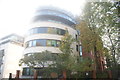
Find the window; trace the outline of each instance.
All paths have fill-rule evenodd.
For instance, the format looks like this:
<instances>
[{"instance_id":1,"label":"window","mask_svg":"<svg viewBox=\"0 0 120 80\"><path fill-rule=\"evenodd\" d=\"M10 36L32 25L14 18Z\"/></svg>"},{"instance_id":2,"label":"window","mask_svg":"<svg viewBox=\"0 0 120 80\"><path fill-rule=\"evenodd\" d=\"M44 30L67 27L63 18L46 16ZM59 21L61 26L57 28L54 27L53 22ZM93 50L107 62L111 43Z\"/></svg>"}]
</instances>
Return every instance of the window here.
<instances>
[{"instance_id":1,"label":"window","mask_svg":"<svg viewBox=\"0 0 120 80\"><path fill-rule=\"evenodd\" d=\"M46 45L49 46L51 46L51 40L47 40L47 41Z\"/></svg>"},{"instance_id":2,"label":"window","mask_svg":"<svg viewBox=\"0 0 120 80\"><path fill-rule=\"evenodd\" d=\"M56 29L56 34L62 35L61 34L60 29Z\"/></svg>"},{"instance_id":3,"label":"window","mask_svg":"<svg viewBox=\"0 0 120 80\"><path fill-rule=\"evenodd\" d=\"M65 35L66 33L66 31L65 30L61 30L61 35Z\"/></svg>"},{"instance_id":4,"label":"window","mask_svg":"<svg viewBox=\"0 0 120 80\"><path fill-rule=\"evenodd\" d=\"M56 34L61 35L63 35L67 32L65 30L57 28L49 27L36 27L38 28L34 28L30 30L29 30L28 34L31 35L31 34L44 33Z\"/></svg>"},{"instance_id":5,"label":"window","mask_svg":"<svg viewBox=\"0 0 120 80\"><path fill-rule=\"evenodd\" d=\"M32 76L34 72L33 69L29 68L23 68L23 70L22 75L27 76Z\"/></svg>"},{"instance_id":6,"label":"window","mask_svg":"<svg viewBox=\"0 0 120 80\"><path fill-rule=\"evenodd\" d=\"M36 42L36 46L41 46L40 40L35 40Z\"/></svg>"},{"instance_id":7,"label":"window","mask_svg":"<svg viewBox=\"0 0 120 80\"><path fill-rule=\"evenodd\" d=\"M36 46L36 40L35 40L33 41L32 42L32 46Z\"/></svg>"},{"instance_id":8,"label":"window","mask_svg":"<svg viewBox=\"0 0 120 80\"><path fill-rule=\"evenodd\" d=\"M36 40L36 46L46 46L46 40Z\"/></svg>"},{"instance_id":9,"label":"window","mask_svg":"<svg viewBox=\"0 0 120 80\"><path fill-rule=\"evenodd\" d=\"M0 68L0 75L2 73L3 69L3 65L1 63Z\"/></svg>"},{"instance_id":10,"label":"window","mask_svg":"<svg viewBox=\"0 0 120 80\"><path fill-rule=\"evenodd\" d=\"M59 47L60 45L60 41L57 41L56 47Z\"/></svg>"},{"instance_id":11,"label":"window","mask_svg":"<svg viewBox=\"0 0 120 80\"><path fill-rule=\"evenodd\" d=\"M56 41L54 40L52 40L51 45L52 46L56 47Z\"/></svg>"},{"instance_id":12,"label":"window","mask_svg":"<svg viewBox=\"0 0 120 80\"><path fill-rule=\"evenodd\" d=\"M38 29L36 28L34 28L33 31L34 34L38 33Z\"/></svg>"},{"instance_id":13,"label":"window","mask_svg":"<svg viewBox=\"0 0 120 80\"><path fill-rule=\"evenodd\" d=\"M58 40L54 40L50 39L52 40L48 39L49 40L42 39L38 39L36 40L32 40L25 43L26 48L29 47L42 46L48 46L59 47L60 43L60 41Z\"/></svg>"},{"instance_id":14,"label":"window","mask_svg":"<svg viewBox=\"0 0 120 80\"><path fill-rule=\"evenodd\" d=\"M52 28L53 30L53 34L57 34L57 30L59 29L56 28Z\"/></svg>"},{"instance_id":15,"label":"window","mask_svg":"<svg viewBox=\"0 0 120 80\"><path fill-rule=\"evenodd\" d=\"M76 40L78 40L78 37L76 33L75 38L76 36Z\"/></svg>"},{"instance_id":16,"label":"window","mask_svg":"<svg viewBox=\"0 0 120 80\"><path fill-rule=\"evenodd\" d=\"M25 76L33 76L34 72L35 69L37 71L37 75L40 76L44 76L42 75L46 72L45 71L44 69L46 68L33 68L25 67L24 69L23 67L22 75Z\"/></svg>"},{"instance_id":17,"label":"window","mask_svg":"<svg viewBox=\"0 0 120 80\"><path fill-rule=\"evenodd\" d=\"M1 64L3 64L4 56L4 49L2 50L0 50L0 73L1 75L3 65Z\"/></svg>"},{"instance_id":18,"label":"window","mask_svg":"<svg viewBox=\"0 0 120 80\"><path fill-rule=\"evenodd\" d=\"M76 45L76 51L79 51L78 45Z\"/></svg>"},{"instance_id":19,"label":"window","mask_svg":"<svg viewBox=\"0 0 120 80\"><path fill-rule=\"evenodd\" d=\"M52 34L52 30L53 32L52 28L48 28L48 31L47 32L51 34Z\"/></svg>"},{"instance_id":20,"label":"window","mask_svg":"<svg viewBox=\"0 0 120 80\"><path fill-rule=\"evenodd\" d=\"M32 41L29 41L28 45L29 43L29 47L32 47Z\"/></svg>"},{"instance_id":21,"label":"window","mask_svg":"<svg viewBox=\"0 0 120 80\"><path fill-rule=\"evenodd\" d=\"M0 57L1 59L4 55L4 50L0 50Z\"/></svg>"},{"instance_id":22,"label":"window","mask_svg":"<svg viewBox=\"0 0 120 80\"><path fill-rule=\"evenodd\" d=\"M82 46L80 44L79 48L80 52L80 56L82 56Z\"/></svg>"},{"instance_id":23,"label":"window","mask_svg":"<svg viewBox=\"0 0 120 80\"><path fill-rule=\"evenodd\" d=\"M48 28L46 27L42 27L40 28L40 27L36 29L38 29L38 33L47 33Z\"/></svg>"},{"instance_id":24,"label":"window","mask_svg":"<svg viewBox=\"0 0 120 80\"><path fill-rule=\"evenodd\" d=\"M41 46L46 46L46 40L39 40L39 41L41 44Z\"/></svg>"}]
</instances>

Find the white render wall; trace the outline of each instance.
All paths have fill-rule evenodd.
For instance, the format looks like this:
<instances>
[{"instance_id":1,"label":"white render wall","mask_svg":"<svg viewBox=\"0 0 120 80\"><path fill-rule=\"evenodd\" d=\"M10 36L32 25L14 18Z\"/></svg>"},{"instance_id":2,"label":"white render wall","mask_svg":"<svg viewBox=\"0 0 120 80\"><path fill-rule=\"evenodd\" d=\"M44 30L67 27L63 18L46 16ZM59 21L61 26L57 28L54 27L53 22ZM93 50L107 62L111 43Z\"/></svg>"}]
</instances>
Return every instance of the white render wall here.
<instances>
[{"instance_id":1,"label":"white render wall","mask_svg":"<svg viewBox=\"0 0 120 80\"><path fill-rule=\"evenodd\" d=\"M60 39L64 36L53 34L45 34L41 33L39 34L33 34L27 37L26 38L24 42L25 42L36 39L49 39L62 40Z\"/></svg>"},{"instance_id":2,"label":"white render wall","mask_svg":"<svg viewBox=\"0 0 120 80\"><path fill-rule=\"evenodd\" d=\"M24 51L24 53L37 53L42 52L46 50L51 52L54 53L60 53L62 52L58 49L60 48L55 47L51 47L43 46L36 46L38 47L34 47L26 48Z\"/></svg>"},{"instance_id":3,"label":"white render wall","mask_svg":"<svg viewBox=\"0 0 120 80\"><path fill-rule=\"evenodd\" d=\"M24 48L21 46L20 45L8 42L8 43L1 45L0 46L0 50L4 49L5 50L4 53L3 67L1 76L0 77L1 78L9 78L9 73L12 73L14 78L16 74L16 70L21 70L22 69L19 65L19 61L22 57L23 56L23 52Z\"/></svg>"},{"instance_id":4,"label":"white render wall","mask_svg":"<svg viewBox=\"0 0 120 80\"><path fill-rule=\"evenodd\" d=\"M77 34L76 30L72 28L69 26L63 24L51 22L45 21L40 21L30 24L30 30L31 28L40 27L51 27L58 28L66 30L68 30L69 34L73 36L74 39L76 34ZM27 43L25 42L36 39L48 39L61 40L61 38L64 36L55 34L43 33L37 33L39 34L34 34L26 36L25 41L23 42ZM29 47L24 50L24 54L29 53L41 52L47 50L52 52L53 53L60 53L62 52L58 49L60 48L55 47L41 46L37 46L35 47ZM75 43L71 46L73 46L73 49L74 53L78 53L76 51L76 43Z\"/></svg>"}]
</instances>

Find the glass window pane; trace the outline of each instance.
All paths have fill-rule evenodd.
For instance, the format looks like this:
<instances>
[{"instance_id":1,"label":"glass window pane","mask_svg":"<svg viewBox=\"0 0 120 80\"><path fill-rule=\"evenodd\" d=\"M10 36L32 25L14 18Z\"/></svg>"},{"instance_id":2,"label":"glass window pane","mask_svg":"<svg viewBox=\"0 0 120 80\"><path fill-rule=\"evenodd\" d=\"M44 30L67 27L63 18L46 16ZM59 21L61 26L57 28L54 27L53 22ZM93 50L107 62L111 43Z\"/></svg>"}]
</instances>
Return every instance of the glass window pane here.
<instances>
[{"instance_id":1,"label":"glass window pane","mask_svg":"<svg viewBox=\"0 0 120 80\"><path fill-rule=\"evenodd\" d=\"M61 30L61 35L65 35L66 31L65 30Z\"/></svg>"},{"instance_id":2,"label":"glass window pane","mask_svg":"<svg viewBox=\"0 0 120 80\"><path fill-rule=\"evenodd\" d=\"M75 38L76 36L76 41L78 39L78 35L76 33Z\"/></svg>"},{"instance_id":3,"label":"glass window pane","mask_svg":"<svg viewBox=\"0 0 120 80\"><path fill-rule=\"evenodd\" d=\"M36 46L36 40L34 40L32 44L32 46Z\"/></svg>"},{"instance_id":4,"label":"glass window pane","mask_svg":"<svg viewBox=\"0 0 120 80\"><path fill-rule=\"evenodd\" d=\"M61 30L59 29L57 29L57 34L61 35Z\"/></svg>"},{"instance_id":5,"label":"glass window pane","mask_svg":"<svg viewBox=\"0 0 120 80\"><path fill-rule=\"evenodd\" d=\"M29 30L28 34L31 35L31 34L44 33L56 34L63 35L65 34L65 30L57 28L49 27L36 27L38 28L34 28L30 30Z\"/></svg>"},{"instance_id":6,"label":"glass window pane","mask_svg":"<svg viewBox=\"0 0 120 80\"><path fill-rule=\"evenodd\" d=\"M48 31L47 32L51 34L53 33L52 30L53 32L52 28L48 28Z\"/></svg>"},{"instance_id":7,"label":"glass window pane","mask_svg":"<svg viewBox=\"0 0 120 80\"><path fill-rule=\"evenodd\" d=\"M40 28L38 28L38 33L42 33Z\"/></svg>"},{"instance_id":8,"label":"glass window pane","mask_svg":"<svg viewBox=\"0 0 120 80\"><path fill-rule=\"evenodd\" d=\"M36 40L36 46L41 46L41 44L40 40Z\"/></svg>"},{"instance_id":9,"label":"glass window pane","mask_svg":"<svg viewBox=\"0 0 120 80\"><path fill-rule=\"evenodd\" d=\"M23 72L22 73L23 75L27 75L26 72L26 68L23 68Z\"/></svg>"},{"instance_id":10,"label":"glass window pane","mask_svg":"<svg viewBox=\"0 0 120 80\"><path fill-rule=\"evenodd\" d=\"M26 42L25 46L28 47L41 46L51 46L58 47L60 45L60 41L58 40L48 40L42 39L39 39L35 40L31 40L33 41Z\"/></svg>"},{"instance_id":11,"label":"glass window pane","mask_svg":"<svg viewBox=\"0 0 120 80\"><path fill-rule=\"evenodd\" d=\"M82 46L79 46L80 50L80 54L82 57Z\"/></svg>"},{"instance_id":12,"label":"glass window pane","mask_svg":"<svg viewBox=\"0 0 120 80\"><path fill-rule=\"evenodd\" d=\"M46 40L38 40L38 41L40 44L40 46L46 46Z\"/></svg>"},{"instance_id":13,"label":"glass window pane","mask_svg":"<svg viewBox=\"0 0 120 80\"><path fill-rule=\"evenodd\" d=\"M0 60L4 55L4 49L2 50L0 50Z\"/></svg>"},{"instance_id":14,"label":"glass window pane","mask_svg":"<svg viewBox=\"0 0 120 80\"><path fill-rule=\"evenodd\" d=\"M36 34L37 33L37 29L35 28L33 28L33 34Z\"/></svg>"},{"instance_id":15,"label":"glass window pane","mask_svg":"<svg viewBox=\"0 0 120 80\"><path fill-rule=\"evenodd\" d=\"M45 26L44 28L42 27L40 28L38 28L38 33L47 33L47 28Z\"/></svg>"},{"instance_id":16,"label":"glass window pane","mask_svg":"<svg viewBox=\"0 0 120 80\"><path fill-rule=\"evenodd\" d=\"M25 76L29 76L33 75L33 71L34 73L33 69L29 68L23 68L23 70L22 74Z\"/></svg>"},{"instance_id":17,"label":"glass window pane","mask_svg":"<svg viewBox=\"0 0 120 80\"><path fill-rule=\"evenodd\" d=\"M53 28L53 34L57 34L57 29L55 28Z\"/></svg>"},{"instance_id":18,"label":"glass window pane","mask_svg":"<svg viewBox=\"0 0 120 80\"><path fill-rule=\"evenodd\" d=\"M79 51L78 45L76 45L76 51Z\"/></svg>"},{"instance_id":19,"label":"glass window pane","mask_svg":"<svg viewBox=\"0 0 120 80\"><path fill-rule=\"evenodd\" d=\"M51 46L51 40L47 40L47 41L46 45L49 46Z\"/></svg>"},{"instance_id":20,"label":"glass window pane","mask_svg":"<svg viewBox=\"0 0 120 80\"><path fill-rule=\"evenodd\" d=\"M59 47L60 45L60 41L57 41L56 47Z\"/></svg>"},{"instance_id":21,"label":"glass window pane","mask_svg":"<svg viewBox=\"0 0 120 80\"><path fill-rule=\"evenodd\" d=\"M31 77L34 73L34 70L31 68L30 67L29 74Z\"/></svg>"},{"instance_id":22,"label":"glass window pane","mask_svg":"<svg viewBox=\"0 0 120 80\"><path fill-rule=\"evenodd\" d=\"M54 40L52 40L51 46L57 47L56 46L56 41Z\"/></svg>"},{"instance_id":23,"label":"glass window pane","mask_svg":"<svg viewBox=\"0 0 120 80\"><path fill-rule=\"evenodd\" d=\"M26 68L26 75L29 75L29 68Z\"/></svg>"},{"instance_id":24,"label":"glass window pane","mask_svg":"<svg viewBox=\"0 0 120 80\"><path fill-rule=\"evenodd\" d=\"M32 41L29 41L29 47L32 47Z\"/></svg>"}]
</instances>

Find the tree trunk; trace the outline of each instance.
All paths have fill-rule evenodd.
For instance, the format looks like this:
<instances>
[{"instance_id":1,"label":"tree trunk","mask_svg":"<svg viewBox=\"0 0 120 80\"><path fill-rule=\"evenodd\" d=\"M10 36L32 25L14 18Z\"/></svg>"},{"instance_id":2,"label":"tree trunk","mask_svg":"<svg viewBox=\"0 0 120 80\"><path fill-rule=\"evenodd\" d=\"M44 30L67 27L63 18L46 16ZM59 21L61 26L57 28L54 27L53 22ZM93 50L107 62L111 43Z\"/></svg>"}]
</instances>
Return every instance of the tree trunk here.
<instances>
[{"instance_id":1,"label":"tree trunk","mask_svg":"<svg viewBox=\"0 0 120 80\"><path fill-rule=\"evenodd\" d=\"M37 70L34 70L34 80L37 80Z\"/></svg>"},{"instance_id":2,"label":"tree trunk","mask_svg":"<svg viewBox=\"0 0 120 80\"><path fill-rule=\"evenodd\" d=\"M93 70L93 79L96 79L96 70Z\"/></svg>"},{"instance_id":3,"label":"tree trunk","mask_svg":"<svg viewBox=\"0 0 120 80\"><path fill-rule=\"evenodd\" d=\"M66 70L63 71L63 76L64 80L66 80L67 76L66 75Z\"/></svg>"}]
</instances>

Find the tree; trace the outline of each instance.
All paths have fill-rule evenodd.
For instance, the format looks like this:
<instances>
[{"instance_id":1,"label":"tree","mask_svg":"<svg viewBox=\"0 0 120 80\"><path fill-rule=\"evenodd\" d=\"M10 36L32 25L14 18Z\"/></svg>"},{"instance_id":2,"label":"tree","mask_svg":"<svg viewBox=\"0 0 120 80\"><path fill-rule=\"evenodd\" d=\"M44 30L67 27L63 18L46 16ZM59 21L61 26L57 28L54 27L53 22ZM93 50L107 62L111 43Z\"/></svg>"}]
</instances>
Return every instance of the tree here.
<instances>
[{"instance_id":1,"label":"tree","mask_svg":"<svg viewBox=\"0 0 120 80\"><path fill-rule=\"evenodd\" d=\"M74 76L75 78L86 77L82 75L80 76L81 73L80 72L90 71L93 70L93 66L92 66L94 62L89 58L86 57L86 58L78 56L79 55L73 55L76 53L73 53L73 49L71 45L75 42L77 42L78 40L77 41L73 38L71 37L73 36L69 35L69 33L64 34L66 35L61 39L60 51L61 49L62 52L57 59L56 63L55 64L51 64L53 65L58 69L60 69L62 71L66 71L67 73L67 79L69 77L73 77L71 74L75 72L76 74L75 75L77 76Z\"/></svg>"},{"instance_id":2,"label":"tree","mask_svg":"<svg viewBox=\"0 0 120 80\"><path fill-rule=\"evenodd\" d=\"M32 70L30 74L33 74L34 70L37 70L38 73L40 71L41 72L42 70L43 74L39 74L43 76L41 77L44 77L49 78L50 76L50 72L52 72L48 69L50 69L49 66L52 62L53 64L55 60L56 60L57 56L56 54L52 54L51 52L46 50L47 51L45 51L38 53L33 53L25 54L23 58L19 61L19 66L24 65L28 66L30 69L31 70Z\"/></svg>"},{"instance_id":3,"label":"tree","mask_svg":"<svg viewBox=\"0 0 120 80\"><path fill-rule=\"evenodd\" d=\"M60 47L59 47L62 52L62 53L57 54L55 55L54 53L54 55L50 52L49 51L45 51L40 53L33 53L24 55L24 56L20 61L20 65L23 64L27 65L28 66L33 68L38 67L42 67L44 68L47 64L47 72L50 71L48 72L52 72L52 71L57 73L60 74L60 72L65 71L70 71L72 66L75 62L75 59L72 55L71 57L72 53L73 48L72 50L71 45L74 41L74 40L71 35L70 36L67 32L63 38L62 38Z\"/></svg>"},{"instance_id":4,"label":"tree","mask_svg":"<svg viewBox=\"0 0 120 80\"><path fill-rule=\"evenodd\" d=\"M118 18L119 20L118 13L119 15L118 10L116 4L116 2L112 1L108 1L110 2L91 2L87 3L84 9L83 13L83 17L82 17L84 21L86 21L87 26L88 24L89 29L95 33L98 33L99 37L101 37L103 42L104 48L105 46L108 50L109 55L110 56L106 55L107 63L108 61L107 66L109 63L109 67L108 68L112 66L113 68L113 66L117 66L118 62L117 64L117 61L120 61L119 58L119 46L118 48L119 43L119 39L120 39L118 35L119 35L119 22ZM116 68L115 70L117 70Z\"/></svg>"},{"instance_id":5,"label":"tree","mask_svg":"<svg viewBox=\"0 0 120 80\"><path fill-rule=\"evenodd\" d=\"M56 60L55 59L55 63L54 63L49 66L55 67L54 68L58 70L56 71L64 72L62 71L66 72L69 71L69 73L73 71L72 70L74 66L75 62L76 64L76 60L75 56L71 55L75 53L73 53L73 48L71 46L72 43L75 42L75 38L74 40L71 35L69 35L68 31L63 38L61 40L61 44L59 48L62 52L63 53L58 54L58 56Z\"/></svg>"},{"instance_id":6,"label":"tree","mask_svg":"<svg viewBox=\"0 0 120 80\"><path fill-rule=\"evenodd\" d=\"M24 56L20 61L20 65L25 64L26 66L33 67L43 67L43 69L46 65L47 63L48 65L48 61L54 61L56 57L55 56L57 55L50 54L52 53L48 51L44 51L40 53L35 53L25 54Z\"/></svg>"},{"instance_id":7,"label":"tree","mask_svg":"<svg viewBox=\"0 0 120 80\"><path fill-rule=\"evenodd\" d=\"M59 48L63 52L55 55L51 54L51 52L47 51L39 53L36 53L24 55L25 56L21 59L20 64L25 64L30 67L34 68L35 67L44 67L42 68L46 67L44 70L45 71L47 71L47 73L45 73L45 77L47 77L48 78L51 72L54 72L58 74L59 75L63 73L61 72L66 72L67 74L67 78L70 77L72 77L71 73L81 71L86 71L91 69L90 65L88 65L92 63L91 60L87 59L88 58L84 59L84 58L81 60L80 56L72 55L74 54L73 52L73 48L71 46L72 43L75 42L75 39L71 37L73 36L69 35L69 33L66 33L64 37L61 40L61 44ZM76 77L78 77L79 74L78 73ZM47 67L46 66L47 64Z\"/></svg>"},{"instance_id":8,"label":"tree","mask_svg":"<svg viewBox=\"0 0 120 80\"><path fill-rule=\"evenodd\" d=\"M91 58L91 59L95 61L95 65L97 65L95 67L98 71L98 69L101 70L102 70L103 64L100 63L100 60L102 56L103 58L103 54L101 54L105 51L102 49L104 49L102 40L98 33L93 30L90 29L85 21L80 21L80 24L77 25L76 28L81 31L79 32L81 33L79 38L80 38L83 49L83 54L88 54L92 53L92 55L90 56L89 54L89 57L91 57L93 54L95 57L96 58Z\"/></svg>"}]
</instances>

